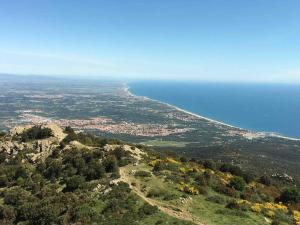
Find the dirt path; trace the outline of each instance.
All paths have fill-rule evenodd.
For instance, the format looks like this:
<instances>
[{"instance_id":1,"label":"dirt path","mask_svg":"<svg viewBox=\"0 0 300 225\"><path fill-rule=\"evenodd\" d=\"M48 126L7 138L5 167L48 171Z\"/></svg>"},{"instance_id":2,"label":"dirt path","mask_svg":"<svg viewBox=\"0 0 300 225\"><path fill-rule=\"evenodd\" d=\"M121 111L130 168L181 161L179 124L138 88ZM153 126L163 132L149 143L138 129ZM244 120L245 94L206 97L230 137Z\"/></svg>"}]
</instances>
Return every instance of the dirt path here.
<instances>
[{"instance_id":1,"label":"dirt path","mask_svg":"<svg viewBox=\"0 0 300 225\"><path fill-rule=\"evenodd\" d=\"M172 205L164 204L156 200L146 197L144 193L139 190L136 186L132 186L131 183L130 177L128 175L129 172L126 167L121 167L120 170L120 176L119 180L129 184L130 188L139 196L145 201L151 205L154 206L158 207L158 209L167 214L178 219L192 222L199 225L204 225L199 219L190 213L188 211L177 208Z\"/></svg>"}]
</instances>

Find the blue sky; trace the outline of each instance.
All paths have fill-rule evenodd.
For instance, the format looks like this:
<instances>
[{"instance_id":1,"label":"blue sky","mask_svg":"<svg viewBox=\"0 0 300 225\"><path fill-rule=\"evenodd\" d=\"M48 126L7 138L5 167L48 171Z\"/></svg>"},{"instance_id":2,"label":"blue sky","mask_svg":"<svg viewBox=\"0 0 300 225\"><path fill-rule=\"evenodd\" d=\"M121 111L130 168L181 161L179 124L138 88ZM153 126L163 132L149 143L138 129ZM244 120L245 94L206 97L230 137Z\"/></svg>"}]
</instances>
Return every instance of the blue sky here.
<instances>
[{"instance_id":1,"label":"blue sky","mask_svg":"<svg viewBox=\"0 0 300 225\"><path fill-rule=\"evenodd\" d=\"M300 0L283 0L213 0L207 1L195 0L112 0L108 1L76 0L32 0L20 1L14 0L8 1L0 0L0 72L4 73L79 76L92 76L125 79L129 78L148 79L183 79L221 81L295 82L300 82Z\"/></svg>"}]
</instances>

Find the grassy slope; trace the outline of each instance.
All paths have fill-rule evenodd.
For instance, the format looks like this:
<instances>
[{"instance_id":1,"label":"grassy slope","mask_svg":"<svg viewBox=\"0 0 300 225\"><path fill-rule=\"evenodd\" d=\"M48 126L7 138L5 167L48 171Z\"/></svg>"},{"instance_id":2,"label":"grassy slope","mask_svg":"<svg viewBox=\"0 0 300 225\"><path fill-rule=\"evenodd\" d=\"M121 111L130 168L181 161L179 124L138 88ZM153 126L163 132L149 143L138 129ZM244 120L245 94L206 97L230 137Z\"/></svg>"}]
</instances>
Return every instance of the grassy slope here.
<instances>
[{"instance_id":1,"label":"grassy slope","mask_svg":"<svg viewBox=\"0 0 300 225\"><path fill-rule=\"evenodd\" d=\"M164 182L163 177L152 176L151 178L138 178L129 173L133 170L138 170L151 171L152 168L144 164L141 164L136 166L128 166L127 171L131 181L133 182L142 189L144 188L145 195L151 190L162 190L166 193L176 196L174 200L165 200L162 198L155 198L160 201L162 205L170 205L181 210L185 210L197 217L205 224L227 225L238 224L256 224L261 225L268 224L262 216L249 211L245 212L241 214L235 214L233 210L227 209L222 205L204 200L207 196L200 195L194 196L193 195L191 200L187 202L182 204L179 199L183 194L177 188L176 184ZM217 194L212 192L208 195L213 195Z\"/></svg>"},{"instance_id":2,"label":"grassy slope","mask_svg":"<svg viewBox=\"0 0 300 225\"><path fill-rule=\"evenodd\" d=\"M185 142L169 141L164 141L156 139L155 140L151 140L143 142L141 142L141 144L150 146L167 147L176 147L180 148L185 147L188 143L189 145L189 142Z\"/></svg>"}]
</instances>

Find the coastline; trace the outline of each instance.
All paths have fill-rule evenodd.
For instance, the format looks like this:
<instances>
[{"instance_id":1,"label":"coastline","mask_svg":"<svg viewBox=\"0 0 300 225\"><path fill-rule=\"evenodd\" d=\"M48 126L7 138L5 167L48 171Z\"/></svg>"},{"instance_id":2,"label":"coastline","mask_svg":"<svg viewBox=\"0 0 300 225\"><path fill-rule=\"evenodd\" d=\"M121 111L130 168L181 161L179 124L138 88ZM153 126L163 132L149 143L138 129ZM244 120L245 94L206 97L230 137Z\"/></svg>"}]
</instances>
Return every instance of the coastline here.
<instances>
[{"instance_id":1,"label":"coastline","mask_svg":"<svg viewBox=\"0 0 300 225\"><path fill-rule=\"evenodd\" d=\"M152 99L146 96L142 96L136 95L130 91L130 86L126 83L124 83L124 92L125 92L130 96L137 97L156 102L163 104L169 107L173 108L177 110L196 117L200 119L202 119L214 124L219 125L225 126L231 128L250 133L257 134L261 134L263 139L264 138L271 137L280 138L293 141L300 141L300 138L297 138L289 137L279 134L273 132L257 131L253 131L239 127L235 126L219 121L203 116L200 115L189 111L176 106L165 102L159 101L161 100Z\"/></svg>"}]
</instances>

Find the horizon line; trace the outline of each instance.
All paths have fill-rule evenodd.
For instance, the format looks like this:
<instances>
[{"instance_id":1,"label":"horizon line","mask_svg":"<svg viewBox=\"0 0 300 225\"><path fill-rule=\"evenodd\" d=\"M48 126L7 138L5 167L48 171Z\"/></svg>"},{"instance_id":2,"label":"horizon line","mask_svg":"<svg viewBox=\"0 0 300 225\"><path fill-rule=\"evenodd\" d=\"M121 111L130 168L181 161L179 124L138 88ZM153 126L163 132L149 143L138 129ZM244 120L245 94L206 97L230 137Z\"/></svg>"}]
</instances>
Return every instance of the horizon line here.
<instances>
[{"instance_id":1,"label":"horizon line","mask_svg":"<svg viewBox=\"0 0 300 225\"><path fill-rule=\"evenodd\" d=\"M25 78L25 77L44 78L52 79L55 78L74 80L86 80L111 81L128 82L143 81L147 81L151 82L156 81L166 82L170 81L175 82L188 82L211 83L217 83L240 84L273 84L300 85L300 81L286 81L254 80L221 80L211 79L213 80L205 79L194 79L190 78L186 79L182 79L178 78L174 79L163 77L165 78L136 78L128 76L129 77L119 77L107 75L83 75L61 74L44 74L14 73L0 72L0 76L17 76Z\"/></svg>"}]
</instances>

